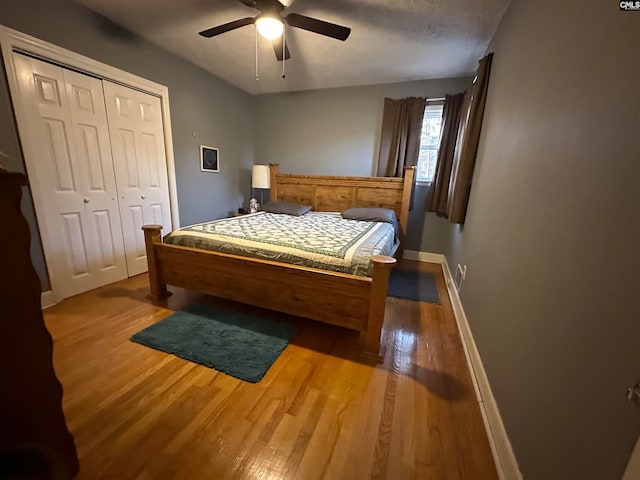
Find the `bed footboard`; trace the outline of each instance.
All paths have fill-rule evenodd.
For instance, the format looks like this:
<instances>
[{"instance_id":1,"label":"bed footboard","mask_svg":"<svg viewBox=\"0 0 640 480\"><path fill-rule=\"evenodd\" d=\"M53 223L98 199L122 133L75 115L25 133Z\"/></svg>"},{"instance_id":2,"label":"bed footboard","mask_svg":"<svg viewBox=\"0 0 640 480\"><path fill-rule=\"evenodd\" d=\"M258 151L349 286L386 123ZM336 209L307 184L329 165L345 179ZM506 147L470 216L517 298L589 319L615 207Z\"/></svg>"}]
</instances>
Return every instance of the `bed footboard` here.
<instances>
[{"instance_id":1,"label":"bed footboard","mask_svg":"<svg viewBox=\"0 0 640 480\"><path fill-rule=\"evenodd\" d=\"M167 284L190 289L215 296L289 314L333 324L362 332L363 356L379 361L381 331L385 313L385 302L390 269L396 260L391 257L378 255L371 258L372 266L372 277L363 277L270 261L162 243L161 226L157 225L143 225L149 271L150 293L147 297L156 302L168 297Z\"/></svg>"},{"instance_id":2,"label":"bed footboard","mask_svg":"<svg viewBox=\"0 0 640 480\"><path fill-rule=\"evenodd\" d=\"M388 256L376 255L371 257L371 261L373 265L372 280L369 302L369 308L367 324L367 328L364 332L364 345L363 356L367 357L376 361L381 361L380 346L382 326L384 321L387 291L390 271L392 266L396 263L396 259Z\"/></svg>"},{"instance_id":3,"label":"bed footboard","mask_svg":"<svg viewBox=\"0 0 640 480\"><path fill-rule=\"evenodd\" d=\"M146 297L154 301L158 301L168 297L171 293L167 291L167 287L162 275L162 269L155 251L154 245L162 243L161 231L162 225L145 225L141 228L144 231L145 245L147 257L150 288L150 292Z\"/></svg>"}]
</instances>

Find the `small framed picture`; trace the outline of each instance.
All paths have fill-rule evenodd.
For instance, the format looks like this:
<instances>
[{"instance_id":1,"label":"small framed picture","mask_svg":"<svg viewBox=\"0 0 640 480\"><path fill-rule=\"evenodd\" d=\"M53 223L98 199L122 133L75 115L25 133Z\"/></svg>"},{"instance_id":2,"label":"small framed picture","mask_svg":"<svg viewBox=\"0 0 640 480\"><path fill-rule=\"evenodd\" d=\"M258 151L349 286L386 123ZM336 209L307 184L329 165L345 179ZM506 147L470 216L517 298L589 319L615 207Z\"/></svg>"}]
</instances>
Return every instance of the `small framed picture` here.
<instances>
[{"instance_id":1,"label":"small framed picture","mask_svg":"<svg viewBox=\"0 0 640 480\"><path fill-rule=\"evenodd\" d=\"M200 145L200 157L201 171L206 172L219 172L219 153L218 148Z\"/></svg>"}]
</instances>

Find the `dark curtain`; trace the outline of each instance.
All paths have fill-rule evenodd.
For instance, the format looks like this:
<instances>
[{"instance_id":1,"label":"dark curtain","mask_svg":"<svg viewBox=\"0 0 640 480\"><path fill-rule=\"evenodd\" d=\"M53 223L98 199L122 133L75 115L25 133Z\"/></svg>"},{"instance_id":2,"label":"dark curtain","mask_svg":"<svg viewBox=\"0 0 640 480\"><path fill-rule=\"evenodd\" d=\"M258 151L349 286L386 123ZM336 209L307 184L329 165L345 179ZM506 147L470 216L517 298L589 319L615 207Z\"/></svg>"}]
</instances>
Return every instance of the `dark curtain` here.
<instances>
[{"instance_id":1,"label":"dark curtain","mask_svg":"<svg viewBox=\"0 0 640 480\"><path fill-rule=\"evenodd\" d=\"M479 65L474 82L469 92L468 108L463 109L463 116L454 159L449 190L447 211L449 219L452 223L462 224L465 220L479 140L489 80L491 64L493 55L492 53L480 60Z\"/></svg>"},{"instance_id":2,"label":"dark curtain","mask_svg":"<svg viewBox=\"0 0 640 480\"><path fill-rule=\"evenodd\" d=\"M433 212L446 216L447 212L447 201L454 157L463 108L465 93L461 93L453 95L446 95L443 109L440 145L438 151L438 157L434 174L427 198L427 210Z\"/></svg>"},{"instance_id":3,"label":"dark curtain","mask_svg":"<svg viewBox=\"0 0 640 480\"><path fill-rule=\"evenodd\" d=\"M427 99L411 97L399 100L384 98L383 118L377 172L377 176L402 177L404 173L404 166L416 166L419 153L420 140L425 107Z\"/></svg>"}]
</instances>

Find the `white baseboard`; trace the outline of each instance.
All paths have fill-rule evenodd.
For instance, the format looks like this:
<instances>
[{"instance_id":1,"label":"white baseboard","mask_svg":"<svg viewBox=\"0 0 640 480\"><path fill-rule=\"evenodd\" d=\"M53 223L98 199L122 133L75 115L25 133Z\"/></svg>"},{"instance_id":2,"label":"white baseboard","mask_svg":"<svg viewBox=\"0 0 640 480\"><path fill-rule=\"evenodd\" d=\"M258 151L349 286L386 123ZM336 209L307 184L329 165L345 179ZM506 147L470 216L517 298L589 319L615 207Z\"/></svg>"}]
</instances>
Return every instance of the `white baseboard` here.
<instances>
[{"instance_id":1,"label":"white baseboard","mask_svg":"<svg viewBox=\"0 0 640 480\"><path fill-rule=\"evenodd\" d=\"M45 309L52 306L56 304L53 294L54 293L50 290L41 293L41 309Z\"/></svg>"},{"instance_id":2,"label":"white baseboard","mask_svg":"<svg viewBox=\"0 0 640 480\"><path fill-rule=\"evenodd\" d=\"M404 253L403 258L410 260L414 260L423 262L436 263L441 264L445 262L445 256L441 254L437 254L433 253L417 251L405 250Z\"/></svg>"},{"instance_id":3,"label":"white baseboard","mask_svg":"<svg viewBox=\"0 0 640 480\"><path fill-rule=\"evenodd\" d=\"M404 258L426 262L441 263L448 292L451 300L453 310L461 337L466 359L471 373L474 387L498 473L500 480L522 480L522 475L520 471L487 377L485 370L471 331L449 267L444 255L425 252L411 251L405 251Z\"/></svg>"}]
</instances>

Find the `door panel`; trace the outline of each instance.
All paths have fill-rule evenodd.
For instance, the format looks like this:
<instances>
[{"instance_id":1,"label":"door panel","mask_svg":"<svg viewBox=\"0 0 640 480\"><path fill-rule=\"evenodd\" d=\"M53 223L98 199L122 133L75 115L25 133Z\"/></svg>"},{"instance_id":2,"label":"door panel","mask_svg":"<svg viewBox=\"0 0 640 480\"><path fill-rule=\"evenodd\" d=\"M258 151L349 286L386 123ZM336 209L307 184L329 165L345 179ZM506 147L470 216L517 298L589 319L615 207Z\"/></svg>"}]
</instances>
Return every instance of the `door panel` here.
<instances>
[{"instance_id":1,"label":"door panel","mask_svg":"<svg viewBox=\"0 0 640 480\"><path fill-rule=\"evenodd\" d=\"M152 220L153 224L161 225L163 222L164 215L163 214L163 206L160 204L155 204L150 206L152 214Z\"/></svg>"},{"instance_id":2,"label":"door panel","mask_svg":"<svg viewBox=\"0 0 640 480\"><path fill-rule=\"evenodd\" d=\"M64 230L67 242L67 250L69 253L67 257L70 263L70 269L72 278L87 277L89 272L87 257L87 252L85 238L82 226L81 213L79 212L62 214Z\"/></svg>"},{"instance_id":3,"label":"door panel","mask_svg":"<svg viewBox=\"0 0 640 480\"><path fill-rule=\"evenodd\" d=\"M161 188L160 179L160 174L157 162L152 161L158 157L157 146L157 139L152 135L144 133L143 137L144 147L144 155L149 171L149 188Z\"/></svg>"},{"instance_id":4,"label":"door panel","mask_svg":"<svg viewBox=\"0 0 640 480\"><path fill-rule=\"evenodd\" d=\"M37 216L45 241L44 249L53 287L65 298L126 277L126 266L117 206L117 199L104 105L101 81L57 66L14 53L14 60L18 73L21 102L29 123L28 131L20 133L26 153L26 163L32 189L38 191ZM111 245L111 266L104 270L102 232L97 227L95 216L97 212L110 212L105 218L109 219L107 244Z\"/></svg>"},{"instance_id":5,"label":"door panel","mask_svg":"<svg viewBox=\"0 0 640 480\"><path fill-rule=\"evenodd\" d=\"M58 78L52 78L34 73L33 76L35 82L37 95L38 95L38 101L42 104L49 104L58 107L62 107L62 103L61 98ZM54 77L58 76L54 72Z\"/></svg>"},{"instance_id":6,"label":"door panel","mask_svg":"<svg viewBox=\"0 0 640 480\"><path fill-rule=\"evenodd\" d=\"M134 233L142 229L144 222L143 205L136 205L134 206L129 206L130 220L129 225ZM134 249L131 254L133 260L140 260L146 258L146 254L144 240L138 235L134 235Z\"/></svg>"},{"instance_id":7,"label":"door panel","mask_svg":"<svg viewBox=\"0 0 640 480\"><path fill-rule=\"evenodd\" d=\"M87 125L79 125L79 136L81 156L81 160L86 164L80 166L89 172L89 189L93 192L104 192L106 189L104 174L98 141L99 135L95 126Z\"/></svg>"},{"instance_id":8,"label":"door panel","mask_svg":"<svg viewBox=\"0 0 640 480\"><path fill-rule=\"evenodd\" d=\"M105 97L117 184L128 272L130 276L147 271L146 255L142 225L153 223L162 225L165 232L170 231L171 225L165 148L160 99L156 97L112 83L104 81Z\"/></svg>"},{"instance_id":9,"label":"door panel","mask_svg":"<svg viewBox=\"0 0 640 480\"><path fill-rule=\"evenodd\" d=\"M140 188L138 169L138 160L136 156L135 141L135 133L131 130L119 129L114 139L112 139L112 147L122 155L121 159L127 174L126 183L118 181L119 187L127 186L130 188Z\"/></svg>"},{"instance_id":10,"label":"door panel","mask_svg":"<svg viewBox=\"0 0 640 480\"><path fill-rule=\"evenodd\" d=\"M112 239L114 235L111 228L112 221L111 216L109 211L103 210L105 211L93 211L94 219L99 241L99 252L100 254L98 267L102 270L115 268L116 263L116 258L115 251Z\"/></svg>"},{"instance_id":11,"label":"door panel","mask_svg":"<svg viewBox=\"0 0 640 480\"><path fill-rule=\"evenodd\" d=\"M131 99L127 97L122 96L115 94L115 103L117 110L117 116L124 117L128 118L131 110Z\"/></svg>"},{"instance_id":12,"label":"door panel","mask_svg":"<svg viewBox=\"0 0 640 480\"><path fill-rule=\"evenodd\" d=\"M67 134L64 120L53 119L44 117L43 120L47 128L45 141L47 141L51 160L56 173L57 185L57 192L63 192L65 191L77 193L76 190L71 164L69 148L69 140Z\"/></svg>"},{"instance_id":13,"label":"door panel","mask_svg":"<svg viewBox=\"0 0 640 480\"><path fill-rule=\"evenodd\" d=\"M72 97L70 100L74 103L74 107L79 111L83 111L88 113L91 115L95 115L96 113L94 96L92 90L80 85L71 85Z\"/></svg>"}]
</instances>

